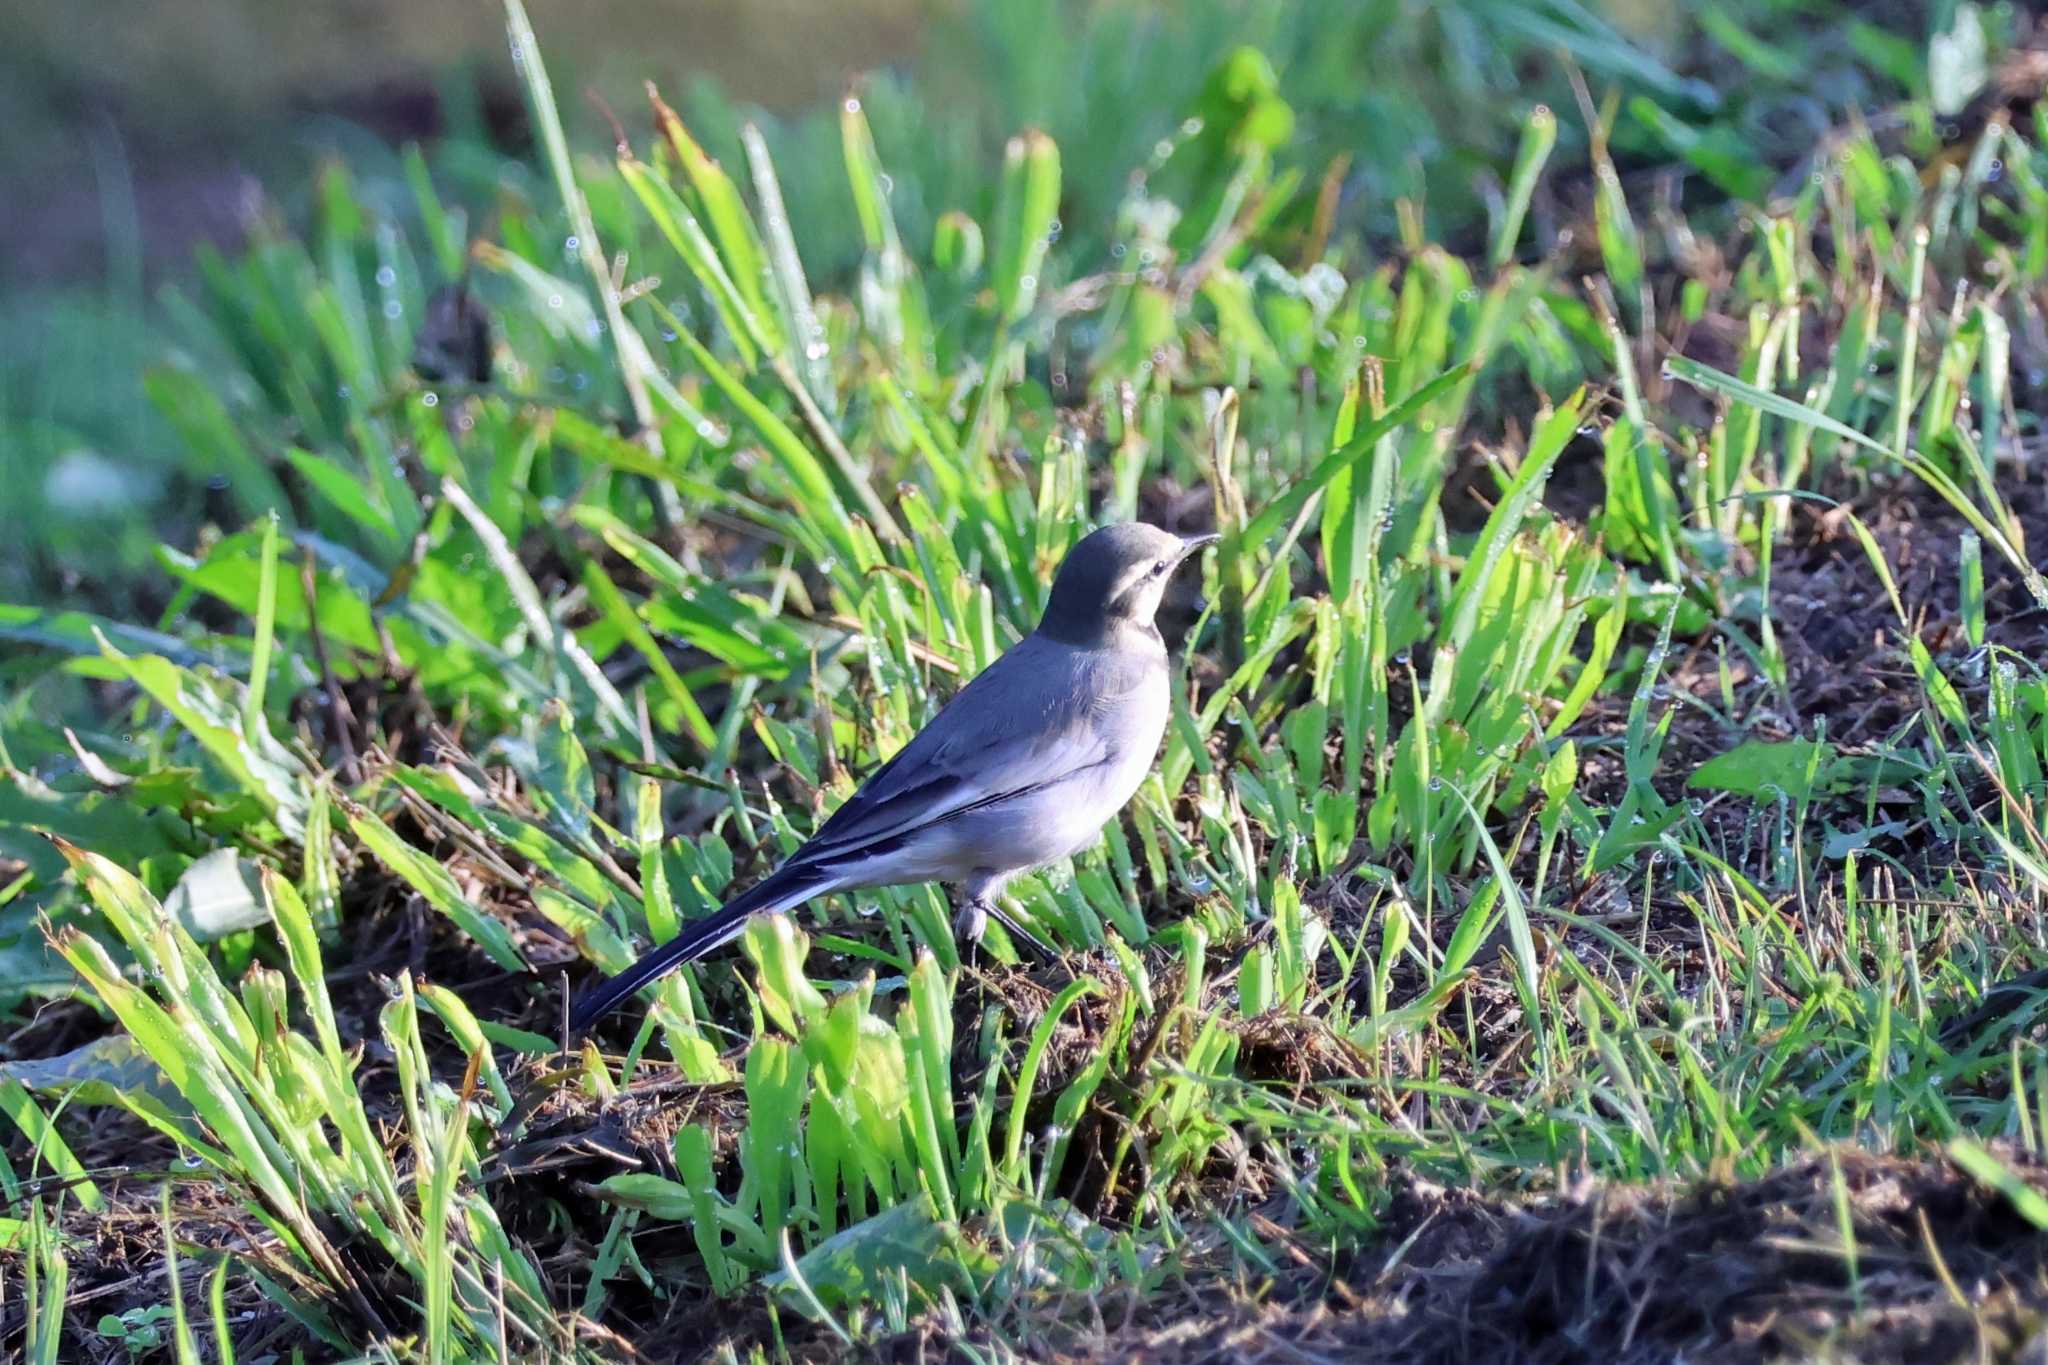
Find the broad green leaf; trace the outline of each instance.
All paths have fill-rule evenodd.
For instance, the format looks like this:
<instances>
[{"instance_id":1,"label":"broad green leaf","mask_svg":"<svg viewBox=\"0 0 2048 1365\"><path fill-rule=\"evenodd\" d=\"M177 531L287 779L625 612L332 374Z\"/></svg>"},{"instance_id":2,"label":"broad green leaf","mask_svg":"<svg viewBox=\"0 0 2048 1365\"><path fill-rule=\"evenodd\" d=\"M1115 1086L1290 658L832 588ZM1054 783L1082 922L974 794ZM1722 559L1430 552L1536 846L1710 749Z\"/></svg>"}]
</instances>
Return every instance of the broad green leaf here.
<instances>
[{"instance_id":1,"label":"broad green leaf","mask_svg":"<svg viewBox=\"0 0 2048 1365\"><path fill-rule=\"evenodd\" d=\"M1819 768L1823 772L1835 753L1832 746L1816 740L1794 739L1778 742L1750 740L1699 765L1687 779L1687 787L1726 791L1752 797L1784 795L1797 802L1811 796L1809 774Z\"/></svg>"},{"instance_id":2,"label":"broad green leaf","mask_svg":"<svg viewBox=\"0 0 2048 1365\"><path fill-rule=\"evenodd\" d=\"M994 1270L994 1257L969 1243L958 1226L940 1220L929 1195L920 1191L914 1198L843 1230L797 1259L795 1278L784 1270L765 1276L762 1283L789 1305L809 1314L811 1294L829 1310L879 1297L895 1276L904 1275L925 1303L937 1302L942 1289L965 1294L978 1277ZM809 1290L809 1295L798 1292L798 1281Z\"/></svg>"},{"instance_id":3,"label":"broad green leaf","mask_svg":"<svg viewBox=\"0 0 2048 1365\"><path fill-rule=\"evenodd\" d=\"M262 898L258 865L242 858L231 848L221 848L193 862L164 899L163 905L198 942L208 942L269 922L271 916Z\"/></svg>"}]
</instances>

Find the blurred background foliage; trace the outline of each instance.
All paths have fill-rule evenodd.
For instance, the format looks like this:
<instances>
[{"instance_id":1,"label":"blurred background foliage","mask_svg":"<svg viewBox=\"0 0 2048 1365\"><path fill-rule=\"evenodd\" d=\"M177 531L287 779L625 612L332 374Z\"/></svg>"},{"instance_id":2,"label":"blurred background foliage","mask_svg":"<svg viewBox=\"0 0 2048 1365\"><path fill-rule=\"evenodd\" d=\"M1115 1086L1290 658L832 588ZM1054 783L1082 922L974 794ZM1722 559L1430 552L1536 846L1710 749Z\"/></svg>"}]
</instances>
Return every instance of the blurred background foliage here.
<instances>
[{"instance_id":1,"label":"blurred background foliage","mask_svg":"<svg viewBox=\"0 0 2048 1365\"><path fill-rule=\"evenodd\" d=\"M573 146L605 146L614 109L636 134L645 126L640 82L657 81L711 153L740 166L739 122L755 118L781 175L797 248L821 287L836 287L856 267L834 105L858 83L906 249L921 259L944 208L986 216L989 160L1017 127L1040 126L1063 148L1062 213L1084 233L1111 236L1131 185L1184 118L1240 123L1290 175L1331 179L1334 237L1417 242L1397 218L1400 199L1421 206L1431 240L1468 251L1480 243L1529 107L1572 108L1567 68L1625 96L1608 148L1620 175L1681 159L1697 169L1673 208L1769 189L1757 180L1822 134L1833 111L1926 94L1930 69L1914 31L1945 31L1954 6L1778 0L1692 7L1619 0L1365 0L1341 6L1262 0L776 0L748 5L610 0L540 6ZM478 215L534 199L531 130L493 6L449 3L274 6L227 0L158 5L13 5L0 15L0 199L12 207L0 220L0 468L21 537L0 562L0 598L148 609L134 582L159 540L186 541L208 515L205 493L160 406L127 377L185 353L193 340L161 293L190 279L194 247L233 248L315 218L322 167L345 163L363 203L404 223L413 202L399 148L425 145L439 192ZM1224 54L1246 44L1271 64L1240 73L1241 89L1202 91ZM1584 122L1559 119L1560 162L1584 164ZM1203 176L1185 155L1157 189L1162 201ZM2006 6L1981 12L1991 47L2016 24ZM1555 231L1547 183L1533 203L1540 245Z\"/></svg>"}]
</instances>

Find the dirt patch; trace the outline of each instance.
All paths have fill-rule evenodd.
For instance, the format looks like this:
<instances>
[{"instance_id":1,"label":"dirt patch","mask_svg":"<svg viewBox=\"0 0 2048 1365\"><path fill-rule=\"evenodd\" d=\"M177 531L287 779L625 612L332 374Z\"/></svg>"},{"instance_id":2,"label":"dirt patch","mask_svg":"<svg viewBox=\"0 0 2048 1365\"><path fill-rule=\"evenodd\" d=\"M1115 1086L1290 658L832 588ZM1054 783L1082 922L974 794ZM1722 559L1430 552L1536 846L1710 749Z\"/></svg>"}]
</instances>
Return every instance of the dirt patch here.
<instances>
[{"instance_id":1,"label":"dirt patch","mask_svg":"<svg viewBox=\"0 0 2048 1365\"><path fill-rule=\"evenodd\" d=\"M97 1213L67 1208L62 1228L69 1278L66 1300L66 1330L60 1359L96 1365L125 1365L135 1359L117 1336L101 1335L95 1327L105 1317L162 1307L169 1303L168 1265L163 1254L159 1174L140 1170L141 1179L100 1182L107 1201ZM187 1311L201 1337L209 1336L208 1281L224 1256L273 1263L274 1238L209 1179L188 1177L172 1180L172 1210L180 1248L179 1281ZM308 1342L304 1328L264 1296L239 1265L229 1273L224 1304L242 1359L255 1359ZM0 1303L0 1344L23 1341L25 1302L18 1291ZM0 1273L11 1288L22 1284L25 1271L15 1253L0 1253ZM128 1153L137 1161L157 1155L145 1145ZM169 1323L158 1324L167 1340Z\"/></svg>"},{"instance_id":2,"label":"dirt patch","mask_svg":"<svg viewBox=\"0 0 2048 1365\"><path fill-rule=\"evenodd\" d=\"M1904 775L1927 722L1926 692L1909 650L1916 641L1971 717L1988 716L1993 669L2000 658L2048 658L2048 612L2030 594L2019 569L1988 541L1982 544L1982 644L1970 637L1962 584L1961 546L1971 524L1926 484L1903 478L1876 488L1852 488L1841 478L1822 486L1835 502L1796 501L1773 555L1767 610L1783 666L1782 679L1770 677L1754 648L1764 639L1753 601L1734 626L1676 638L1653 692L1651 715L1670 718L1652 784L1669 803L1704 799L1703 824L1739 869L1771 879L1771 869L1746 861L1777 856L1782 818L1762 803L1687 786L1698 766L1746 742L1820 738L1867 775L1891 772L1887 760L1905 754ZM1862 844L1936 876L1956 863L1956 849L1927 817L1919 795L1901 775L1852 783L1838 771L1836 785L1815 793L1815 812L1846 837L1868 833ZM1633 688L1596 695L1569 734L1582 745L1579 796L1595 805L1616 805L1629 787L1621 748L1608 742L1626 732ZM2010 509L2012 538L2022 558L2048 543L2048 487L2024 464L2002 468L1999 494ZM1991 782L1967 767L1958 774L1975 805L1998 802ZM1857 520L1869 531L1897 589L1896 603L1854 528ZM1601 495L1596 471L1574 502L1597 505ZM1647 647L1655 629L1640 623L1630 626L1627 641Z\"/></svg>"},{"instance_id":3,"label":"dirt patch","mask_svg":"<svg viewBox=\"0 0 2048 1365\"><path fill-rule=\"evenodd\" d=\"M1752 1182L1705 1181L1687 1188L1590 1186L1548 1203L1521 1206L1415 1181L1396 1192L1380 1244L1341 1263L1301 1266L1259 1295L1218 1283L1188 1298L1205 1306L1193 1317L1134 1324L1075 1349L1071 1358L1187 1363L1362 1359L1407 1362L1595 1360L1629 1362L1837 1359L1914 1362L2021 1358L2040 1348L2048 1302L2048 1241L2007 1202L1942 1160L1903 1160L1847 1150L1805 1160ZM2048 1168L2008 1152L2006 1157L2036 1189L2048 1186ZM1855 1251L1845 1251L1844 1212Z\"/></svg>"},{"instance_id":4,"label":"dirt patch","mask_svg":"<svg viewBox=\"0 0 2048 1365\"><path fill-rule=\"evenodd\" d=\"M1918 707L1919 686L1898 651L1903 628L1845 513L1854 510L1868 526L1891 567L1911 629L1937 660L1963 661L1973 650L1963 628L1959 556L1966 520L1923 485L1906 484L1831 510L1802 509L1795 517L1795 536L1773 566L1772 606L1779 616L1794 703L1803 713L1831 715L1830 737L1844 741L1881 738ZM2016 568L1988 544L1983 547L1985 641L2033 658L2048 650L2048 613L2031 599ZM2002 481L2000 491L2012 508L2026 546L2048 543L2048 495L2038 483L2014 475ZM1963 689L1982 681L1959 668L1950 679Z\"/></svg>"}]
</instances>

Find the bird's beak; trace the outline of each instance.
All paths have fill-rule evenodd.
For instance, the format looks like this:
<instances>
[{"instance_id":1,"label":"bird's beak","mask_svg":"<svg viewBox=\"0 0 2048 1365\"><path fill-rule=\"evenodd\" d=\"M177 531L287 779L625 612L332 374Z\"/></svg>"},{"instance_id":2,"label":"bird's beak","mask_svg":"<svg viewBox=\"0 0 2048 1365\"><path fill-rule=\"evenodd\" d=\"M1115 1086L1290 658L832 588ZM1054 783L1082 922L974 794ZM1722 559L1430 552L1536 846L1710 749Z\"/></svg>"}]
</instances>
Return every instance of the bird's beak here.
<instances>
[{"instance_id":1,"label":"bird's beak","mask_svg":"<svg viewBox=\"0 0 2048 1365\"><path fill-rule=\"evenodd\" d=\"M1205 548L1220 541L1221 535L1208 533L1182 538L1180 560L1184 561L1197 555Z\"/></svg>"}]
</instances>

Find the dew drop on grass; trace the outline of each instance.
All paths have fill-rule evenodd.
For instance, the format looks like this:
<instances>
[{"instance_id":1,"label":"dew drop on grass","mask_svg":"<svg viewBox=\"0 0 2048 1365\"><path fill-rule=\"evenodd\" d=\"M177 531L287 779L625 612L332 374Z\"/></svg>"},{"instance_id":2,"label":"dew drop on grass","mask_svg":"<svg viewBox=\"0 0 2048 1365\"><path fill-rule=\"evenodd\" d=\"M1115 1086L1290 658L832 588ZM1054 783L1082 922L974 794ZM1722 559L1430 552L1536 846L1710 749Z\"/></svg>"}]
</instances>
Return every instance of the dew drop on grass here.
<instances>
[{"instance_id":1,"label":"dew drop on grass","mask_svg":"<svg viewBox=\"0 0 2048 1365\"><path fill-rule=\"evenodd\" d=\"M1693 816L1702 816L1706 808L1706 803L1701 798L1692 798L1688 803L1688 809Z\"/></svg>"},{"instance_id":2,"label":"dew drop on grass","mask_svg":"<svg viewBox=\"0 0 2048 1365\"><path fill-rule=\"evenodd\" d=\"M402 305L396 300L389 300L383 306L383 314L387 319L396 320L402 317L403 311Z\"/></svg>"},{"instance_id":3,"label":"dew drop on grass","mask_svg":"<svg viewBox=\"0 0 2048 1365\"><path fill-rule=\"evenodd\" d=\"M1428 790L1432 792L1440 792L1445 786L1441 777L1431 777L1427 784Z\"/></svg>"},{"instance_id":4,"label":"dew drop on grass","mask_svg":"<svg viewBox=\"0 0 2048 1365\"><path fill-rule=\"evenodd\" d=\"M378 285L385 288L392 288L396 283L396 271L391 267L387 265L379 267L375 273L375 280Z\"/></svg>"},{"instance_id":5,"label":"dew drop on grass","mask_svg":"<svg viewBox=\"0 0 2048 1365\"><path fill-rule=\"evenodd\" d=\"M1406 667L1409 663L1409 655L1405 650L1394 655L1391 660L1392 665L1396 667Z\"/></svg>"},{"instance_id":6,"label":"dew drop on grass","mask_svg":"<svg viewBox=\"0 0 2048 1365\"><path fill-rule=\"evenodd\" d=\"M431 391L422 394L421 401L423 405L428 408L433 408L438 406L439 401L438 394Z\"/></svg>"}]
</instances>

